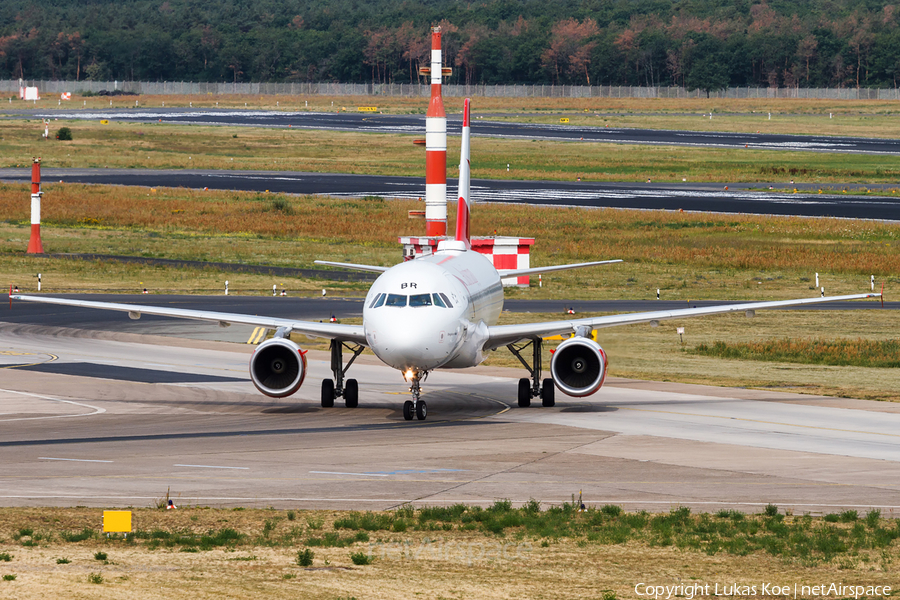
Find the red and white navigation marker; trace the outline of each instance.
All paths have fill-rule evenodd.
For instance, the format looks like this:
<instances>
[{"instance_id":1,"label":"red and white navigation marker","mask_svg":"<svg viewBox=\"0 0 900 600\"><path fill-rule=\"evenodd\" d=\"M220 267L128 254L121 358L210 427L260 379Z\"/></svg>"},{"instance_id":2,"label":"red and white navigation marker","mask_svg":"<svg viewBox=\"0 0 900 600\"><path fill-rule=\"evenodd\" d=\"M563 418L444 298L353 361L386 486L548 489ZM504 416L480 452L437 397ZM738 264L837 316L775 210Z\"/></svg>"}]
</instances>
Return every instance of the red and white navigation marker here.
<instances>
[{"instance_id":1,"label":"red and white navigation marker","mask_svg":"<svg viewBox=\"0 0 900 600\"><path fill-rule=\"evenodd\" d=\"M447 228L447 189L446 178L447 122L441 92L442 72L441 27L433 27L432 32L432 43L430 77L431 81L431 98L426 116L426 236L445 236Z\"/></svg>"},{"instance_id":2,"label":"red and white navigation marker","mask_svg":"<svg viewBox=\"0 0 900 600\"><path fill-rule=\"evenodd\" d=\"M42 193L40 189L40 157L33 159L32 174L31 213L31 236L26 253L33 254L41 254L44 252L40 234L40 205Z\"/></svg>"}]
</instances>

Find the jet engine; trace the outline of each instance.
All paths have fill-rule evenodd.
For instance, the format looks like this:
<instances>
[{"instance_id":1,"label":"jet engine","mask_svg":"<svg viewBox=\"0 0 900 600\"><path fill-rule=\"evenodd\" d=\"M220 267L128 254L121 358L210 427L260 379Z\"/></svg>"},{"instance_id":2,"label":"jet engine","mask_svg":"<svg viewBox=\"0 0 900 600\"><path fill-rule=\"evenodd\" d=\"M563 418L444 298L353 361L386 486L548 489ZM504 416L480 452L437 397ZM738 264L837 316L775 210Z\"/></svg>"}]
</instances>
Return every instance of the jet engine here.
<instances>
[{"instance_id":1,"label":"jet engine","mask_svg":"<svg viewBox=\"0 0 900 600\"><path fill-rule=\"evenodd\" d=\"M257 389L262 393L268 396L278 398L289 396L296 392L302 384L306 374L307 368L306 353L295 343L285 338L272 338L259 345L254 352L250 360L250 376Z\"/></svg>"},{"instance_id":2,"label":"jet engine","mask_svg":"<svg viewBox=\"0 0 900 600\"><path fill-rule=\"evenodd\" d=\"M570 396L583 397L595 393L602 385L606 377L608 363L606 354L599 344L589 338L583 337L574 337L561 342L552 356L550 368L555 385L564 393Z\"/></svg>"}]
</instances>

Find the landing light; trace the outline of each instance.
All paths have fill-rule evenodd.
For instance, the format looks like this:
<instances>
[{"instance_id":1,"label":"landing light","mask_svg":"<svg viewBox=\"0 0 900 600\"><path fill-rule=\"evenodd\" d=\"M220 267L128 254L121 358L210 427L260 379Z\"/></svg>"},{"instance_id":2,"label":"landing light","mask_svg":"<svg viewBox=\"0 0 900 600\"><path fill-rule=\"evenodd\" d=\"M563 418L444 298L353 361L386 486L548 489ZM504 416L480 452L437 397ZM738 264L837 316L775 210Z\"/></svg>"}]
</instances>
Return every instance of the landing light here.
<instances>
[{"instance_id":1,"label":"landing light","mask_svg":"<svg viewBox=\"0 0 900 600\"><path fill-rule=\"evenodd\" d=\"M410 380L414 377L415 373L412 369L408 369L404 374L404 379L406 380Z\"/></svg>"}]
</instances>

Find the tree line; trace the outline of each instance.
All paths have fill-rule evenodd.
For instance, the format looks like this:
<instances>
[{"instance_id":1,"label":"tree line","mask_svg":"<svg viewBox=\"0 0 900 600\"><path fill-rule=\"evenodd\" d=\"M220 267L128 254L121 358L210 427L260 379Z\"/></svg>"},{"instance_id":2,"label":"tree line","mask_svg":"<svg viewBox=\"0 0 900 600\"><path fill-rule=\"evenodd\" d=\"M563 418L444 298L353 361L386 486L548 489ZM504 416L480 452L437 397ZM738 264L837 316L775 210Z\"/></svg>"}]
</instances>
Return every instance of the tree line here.
<instances>
[{"instance_id":1,"label":"tree line","mask_svg":"<svg viewBox=\"0 0 900 600\"><path fill-rule=\"evenodd\" d=\"M394 83L425 83L418 70L430 62L430 27L442 27L445 66L454 68L449 84L533 84L676 86L710 91L731 86L810 87L896 87L900 73L900 8L868 0L672 0L484 0L477 2L458 0L135 0L5 0L0 7L0 78L9 79L278 82L311 81Z\"/></svg>"}]
</instances>

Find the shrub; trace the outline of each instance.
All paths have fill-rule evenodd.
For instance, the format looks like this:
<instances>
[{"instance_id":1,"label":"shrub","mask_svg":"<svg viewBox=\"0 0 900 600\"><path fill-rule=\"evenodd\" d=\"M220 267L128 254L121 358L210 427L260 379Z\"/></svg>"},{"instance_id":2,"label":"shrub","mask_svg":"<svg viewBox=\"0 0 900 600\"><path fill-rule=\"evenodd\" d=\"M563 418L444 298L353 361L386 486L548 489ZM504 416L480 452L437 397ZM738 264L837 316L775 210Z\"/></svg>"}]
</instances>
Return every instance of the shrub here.
<instances>
[{"instance_id":1,"label":"shrub","mask_svg":"<svg viewBox=\"0 0 900 600\"><path fill-rule=\"evenodd\" d=\"M84 528L81 532L77 533L73 532L63 532L60 534L63 540L70 542L77 542L84 541L90 539L94 537L94 530L88 528Z\"/></svg>"},{"instance_id":2,"label":"shrub","mask_svg":"<svg viewBox=\"0 0 900 600\"><path fill-rule=\"evenodd\" d=\"M368 565L374 561L374 557L365 552L361 551L359 552L351 553L350 557L352 561L355 565Z\"/></svg>"},{"instance_id":3,"label":"shrub","mask_svg":"<svg viewBox=\"0 0 900 600\"><path fill-rule=\"evenodd\" d=\"M93 573L93 572L88 575L88 582L94 584L102 584L104 580L102 574L103 573Z\"/></svg>"},{"instance_id":4,"label":"shrub","mask_svg":"<svg viewBox=\"0 0 900 600\"><path fill-rule=\"evenodd\" d=\"M407 531L408 525L407 521L404 519L398 519L393 523L392 530L395 532L401 533Z\"/></svg>"},{"instance_id":5,"label":"shrub","mask_svg":"<svg viewBox=\"0 0 900 600\"><path fill-rule=\"evenodd\" d=\"M67 127L62 127L57 131L56 138L61 141L70 141L73 139L71 129Z\"/></svg>"},{"instance_id":6,"label":"shrub","mask_svg":"<svg viewBox=\"0 0 900 600\"><path fill-rule=\"evenodd\" d=\"M0 553L0 561L6 562L10 562L14 556L6 552L2 552L4 553Z\"/></svg>"},{"instance_id":7,"label":"shrub","mask_svg":"<svg viewBox=\"0 0 900 600\"><path fill-rule=\"evenodd\" d=\"M307 548L306 549L298 551L296 561L297 564L302 567L310 567L313 563L314 553L311 549Z\"/></svg>"},{"instance_id":8,"label":"shrub","mask_svg":"<svg viewBox=\"0 0 900 600\"><path fill-rule=\"evenodd\" d=\"M107 560L108 557L106 553L101 551L99 551L94 554L94 559L99 561L103 561Z\"/></svg>"},{"instance_id":9,"label":"shrub","mask_svg":"<svg viewBox=\"0 0 900 600\"><path fill-rule=\"evenodd\" d=\"M613 517L617 517L621 515L624 511L620 506L607 504L601 508L601 512L606 515Z\"/></svg>"},{"instance_id":10,"label":"shrub","mask_svg":"<svg viewBox=\"0 0 900 600\"><path fill-rule=\"evenodd\" d=\"M263 536L267 539L273 530L277 527L278 519L267 519L264 523L263 532Z\"/></svg>"},{"instance_id":11,"label":"shrub","mask_svg":"<svg viewBox=\"0 0 900 600\"><path fill-rule=\"evenodd\" d=\"M7 574L3 576L3 580L6 581L13 581L16 579L17 575L13 574Z\"/></svg>"},{"instance_id":12,"label":"shrub","mask_svg":"<svg viewBox=\"0 0 900 600\"><path fill-rule=\"evenodd\" d=\"M56 564L68 564L72 561L69 559L65 557L61 557L63 558L59 558L56 560Z\"/></svg>"},{"instance_id":13,"label":"shrub","mask_svg":"<svg viewBox=\"0 0 900 600\"><path fill-rule=\"evenodd\" d=\"M778 508L776 505L769 503L771 504L767 504L764 510L764 515L772 517L778 515Z\"/></svg>"},{"instance_id":14,"label":"shrub","mask_svg":"<svg viewBox=\"0 0 900 600\"><path fill-rule=\"evenodd\" d=\"M288 510L290 511L287 511L287 519L290 521L294 521L296 517L296 512L292 510Z\"/></svg>"},{"instance_id":15,"label":"shrub","mask_svg":"<svg viewBox=\"0 0 900 600\"><path fill-rule=\"evenodd\" d=\"M840 513L840 520L843 522L854 522L858 520L859 516L857 510L848 510Z\"/></svg>"},{"instance_id":16,"label":"shrub","mask_svg":"<svg viewBox=\"0 0 900 600\"><path fill-rule=\"evenodd\" d=\"M880 517L880 510L874 509L867 513L865 518L867 525L871 528L875 528L878 524Z\"/></svg>"},{"instance_id":17,"label":"shrub","mask_svg":"<svg viewBox=\"0 0 900 600\"><path fill-rule=\"evenodd\" d=\"M287 198L281 197L276 197L271 201L269 211L279 212L285 215L294 215L294 210L292 204Z\"/></svg>"}]
</instances>

